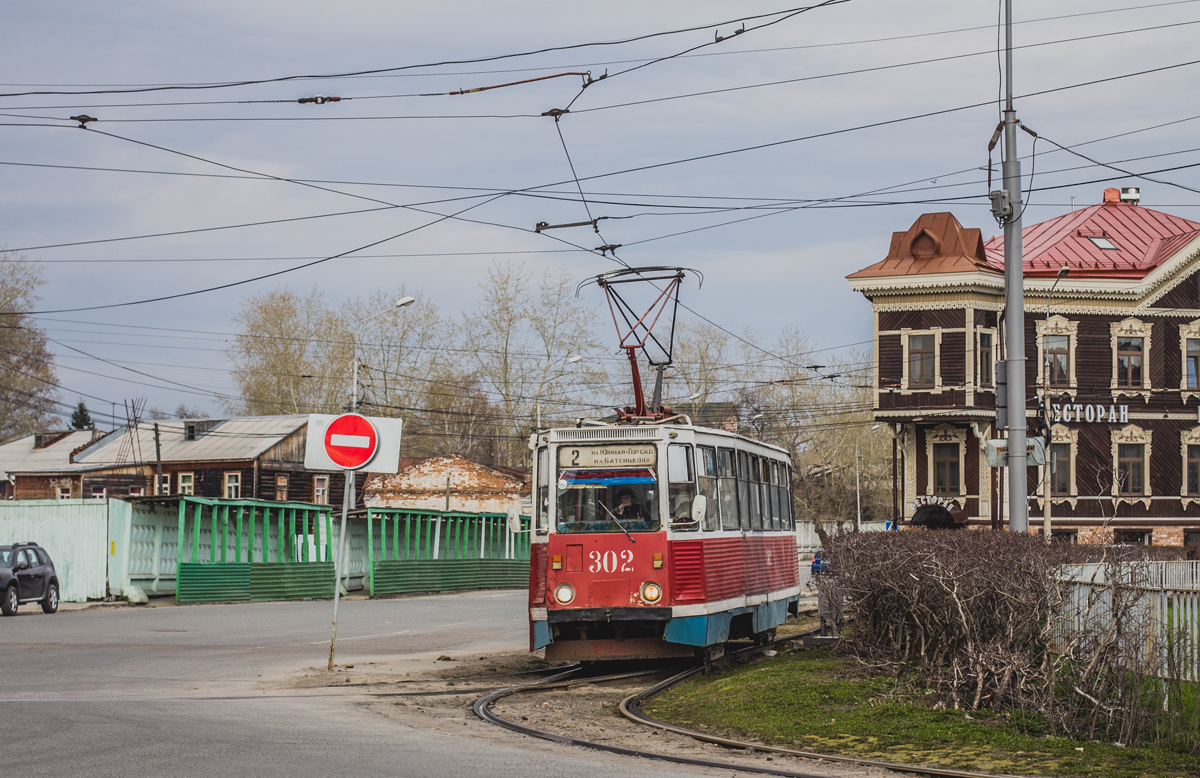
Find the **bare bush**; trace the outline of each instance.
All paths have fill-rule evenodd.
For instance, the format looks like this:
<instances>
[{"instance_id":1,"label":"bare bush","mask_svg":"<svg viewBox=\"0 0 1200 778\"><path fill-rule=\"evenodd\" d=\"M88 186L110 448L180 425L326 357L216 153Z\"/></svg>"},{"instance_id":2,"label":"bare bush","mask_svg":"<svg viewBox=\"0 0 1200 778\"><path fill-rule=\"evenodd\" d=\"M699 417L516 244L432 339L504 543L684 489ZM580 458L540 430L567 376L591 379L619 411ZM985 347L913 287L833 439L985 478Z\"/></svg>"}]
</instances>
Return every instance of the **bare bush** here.
<instances>
[{"instance_id":1,"label":"bare bush","mask_svg":"<svg viewBox=\"0 0 1200 778\"><path fill-rule=\"evenodd\" d=\"M865 662L877 668L916 673L920 683L934 692L939 703L956 708L1020 711L1038 715L1059 733L1136 744L1159 740L1200 753L1199 710L1181 711L1181 705L1198 704L1196 684L1183 682L1171 666L1181 658L1155 634L1142 577L1148 569L1134 548L1049 545L1030 535L995 532L848 533L837 536L830 550L837 586L856 615L845 645ZM1063 565L1089 561L1091 566Z\"/></svg>"}]
</instances>

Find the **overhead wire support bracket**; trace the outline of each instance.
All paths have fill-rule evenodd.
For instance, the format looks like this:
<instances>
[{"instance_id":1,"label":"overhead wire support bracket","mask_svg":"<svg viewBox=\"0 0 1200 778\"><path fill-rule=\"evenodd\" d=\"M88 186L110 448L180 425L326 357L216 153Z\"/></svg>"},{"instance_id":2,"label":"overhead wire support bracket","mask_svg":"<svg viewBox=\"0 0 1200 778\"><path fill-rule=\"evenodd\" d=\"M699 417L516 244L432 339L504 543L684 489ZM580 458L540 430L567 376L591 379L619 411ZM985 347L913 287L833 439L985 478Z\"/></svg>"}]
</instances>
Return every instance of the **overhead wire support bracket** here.
<instances>
[{"instance_id":1,"label":"overhead wire support bracket","mask_svg":"<svg viewBox=\"0 0 1200 778\"><path fill-rule=\"evenodd\" d=\"M301 98L296 101L297 103L304 104L309 103L321 105L332 102L340 102L343 98L339 96L329 96L317 95L317 96Z\"/></svg>"},{"instance_id":2,"label":"overhead wire support bracket","mask_svg":"<svg viewBox=\"0 0 1200 778\"><path fill-rule=\"evenodd\" d=\"M556 120L561 116L569 113L569 109L555 109L551 109L547 111L542 113L541 116L547 117L554 117Z\"/></svg>"},{"instance_id":3,"label":"overhead wire support bracket","mask_svg":"<svg viewBox=\"0 0 1200 778\"><path fill-rule=\"evenodd\" d=\"M590 221L586 221L563 224L555 224L553 225L543 221L536 224L535 228L535 232L539 233L546 230L587 226L591 226L594 230L598 231L597 223L600 219L608 217L599 217Z\"/></svg>"}]
</instances>

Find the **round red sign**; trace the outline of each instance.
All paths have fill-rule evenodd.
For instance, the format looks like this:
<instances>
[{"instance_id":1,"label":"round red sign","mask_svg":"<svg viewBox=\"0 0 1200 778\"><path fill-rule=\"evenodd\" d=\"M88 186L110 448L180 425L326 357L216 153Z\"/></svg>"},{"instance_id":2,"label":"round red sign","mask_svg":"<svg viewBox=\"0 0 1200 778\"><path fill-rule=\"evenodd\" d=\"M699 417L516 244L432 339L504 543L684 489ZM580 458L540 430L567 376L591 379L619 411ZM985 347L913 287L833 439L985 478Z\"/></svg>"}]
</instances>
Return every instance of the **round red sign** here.
<instances>
[{"instance_id":1,"label":"round red sign","mask_svg":"<svg viewBox=\"0 0 1200 778\"><path fill-rule=\"evenodd\" d=\"M332 461L341 467L352 470L361 468L370 462L378 449L378 436L374 427L368 419L357 414L345 414L330 421L324 437L324 447L327 454Z\"/></svg>"}]
</instances>

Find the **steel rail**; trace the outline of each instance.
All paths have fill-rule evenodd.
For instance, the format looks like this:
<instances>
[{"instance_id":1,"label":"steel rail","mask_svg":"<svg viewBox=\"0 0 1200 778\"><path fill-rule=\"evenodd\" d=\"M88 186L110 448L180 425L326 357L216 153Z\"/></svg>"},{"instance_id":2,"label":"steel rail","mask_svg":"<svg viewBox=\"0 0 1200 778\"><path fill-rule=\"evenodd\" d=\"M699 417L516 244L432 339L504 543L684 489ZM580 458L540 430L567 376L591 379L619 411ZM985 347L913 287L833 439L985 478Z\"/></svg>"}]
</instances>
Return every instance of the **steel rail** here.
<instances>
[{"instance_id":1,"label":"steel rail","mask_svg":"<svg viewBox=\"0 0 1200 778\"><path fill-rule=\"evenodd\" d=\"M621 713L632 722L654 727L698 740L728 747L782 755L811 760L817 759L889 770L894 772L948 778L1021 778L1011 775L954 770L923 765L894 763L777 747L722 738L676 726L644 714L637 708L641 702L703 671L705 666L701 665L683 671L623 700L620 705ZM680 764L792 778L841 778L827 773L812 773L658 753L600 743L548 732L501 718L490 710L490 705L504 697L523 692L553 687L548 683L557 680L557 676L538 682L496 690L476 700L471 709L479 718L512 731L553 742L617 754ZM734 652L726 656L747 656L779 643L797 640L809 633L779 637L765 643ZM571 681L566 683L596 682L630 676L638 673Z\"/></svg>"}]
</instances>

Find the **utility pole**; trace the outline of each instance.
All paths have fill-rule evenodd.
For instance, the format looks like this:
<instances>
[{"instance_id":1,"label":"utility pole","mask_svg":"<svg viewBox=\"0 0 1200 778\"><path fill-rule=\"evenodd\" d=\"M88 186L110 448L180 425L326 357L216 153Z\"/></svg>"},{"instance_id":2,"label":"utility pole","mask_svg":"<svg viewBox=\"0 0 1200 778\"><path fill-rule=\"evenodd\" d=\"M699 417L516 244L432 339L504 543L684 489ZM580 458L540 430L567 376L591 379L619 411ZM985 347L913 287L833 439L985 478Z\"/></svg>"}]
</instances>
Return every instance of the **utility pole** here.
<instances>
[{"instance_id":1,"label":"utility pole","mask_svg":"<svg viewBox=\"0 0 1200 778\"><path fill-rule=\"evenodd\" d=\"M162 465L159 424L156 422L153 426L156 460L156 479L155 488L152 494L159 495L164 493L162 487Z\"/></svg>"},{"instance_id":2,"label":"utility pole","mask_svg":"<svg viewBox=\"0 0 1200 778\"><path fill-rule=\"evenodd\" d=\"M1010 531L1028 533L1026 384L1024 295L1023 284L1021 175L1016 143L1018 122L1013 104L1012 73L1012 0L1005 0L1005 105L1002 122L1003 140L1003 189L989 193L993 215L1003 221L1005 265L1005 326L1008 408L1007 458L1008 462Z\"/></svg>"}]
</instances>

